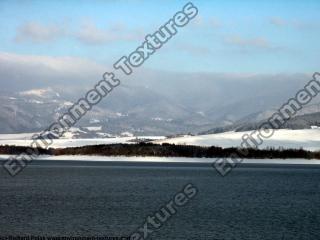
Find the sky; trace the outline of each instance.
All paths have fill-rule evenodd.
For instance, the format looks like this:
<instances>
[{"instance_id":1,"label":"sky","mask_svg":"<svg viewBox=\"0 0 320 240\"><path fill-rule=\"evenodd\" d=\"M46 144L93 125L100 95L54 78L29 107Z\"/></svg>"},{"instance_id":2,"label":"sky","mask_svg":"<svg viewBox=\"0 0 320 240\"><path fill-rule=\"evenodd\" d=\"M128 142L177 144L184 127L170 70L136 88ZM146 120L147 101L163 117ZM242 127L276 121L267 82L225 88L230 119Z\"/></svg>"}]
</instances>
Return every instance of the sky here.
<instances>
[{"instance_id":1,"label":"sky","mask_svg":"<svg viewBox=\"0 0 320 240\"><path fill-rule=\"evenodd\" d=\"M178 33L144 63L143 68L179 72L240 73L270 74L283 73L306 73L320 71L320 62L318 58L320 50L320 0L314 0L300 1L296 0L260 1L245 0L195 1L191 2L199 9L198 16L187 25L180 29ZM63 1L55 0L0 0L0 58L4 61L13 61L21 56L25 62L29 59L62 59L66 61L75 59L91 63L82 65L88 67L92 64L104 66L108 69L123 55L128 55L144 42L144 36L157 31L160 26L168 21L176 12L181 10L188 1L151 1L135 0L131 1L97 0L88 1L76 0Z\"/></svg>"}]
</instances>

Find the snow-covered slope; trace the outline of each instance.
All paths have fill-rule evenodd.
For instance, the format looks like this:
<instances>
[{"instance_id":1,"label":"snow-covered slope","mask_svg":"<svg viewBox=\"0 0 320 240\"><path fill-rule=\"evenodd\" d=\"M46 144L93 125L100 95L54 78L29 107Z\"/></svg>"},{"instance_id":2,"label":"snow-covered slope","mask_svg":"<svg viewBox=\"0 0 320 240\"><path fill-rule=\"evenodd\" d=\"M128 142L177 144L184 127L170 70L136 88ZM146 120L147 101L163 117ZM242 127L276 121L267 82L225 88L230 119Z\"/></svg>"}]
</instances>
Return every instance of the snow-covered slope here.
<instances>
[{"instance_id":1,"label":"snow-covered slope","mask_svg":"<svg viewBox=\"0 0 320 240\"><path fill-rule=\"evenodd\" d=\"M117 162L126 163L130 162L141 163L189 163L212 164L217 158L197 158L175 157L149 157L137 156L133 157L117 156L113 156L81 155L62 155L58 156L40 155L33 161L44 160L66 161L87 162ZM293 164L297 165L301 164L306 165L311 165L320 164L320 161L316 159L244 159L242 164L288 164L292 165ZM0 155L0 161L5 160L13 156L11 155ZM158 168L162 165L157 165ZM133 167L139 166L138 164Z\"/></svg>"},{"instance_id":2,"label":"snow-covered slope","mask_svg":"<svg viewBox=\"0 0 320 240\"><path fill-rule=\"evenodd\" d=\"M160 140L166 138L161 136L143 136L139 137L118 137L106 138L102 138L82 139L84 138L76 139L69 138L59 139L54 139L52 143L49 147L54 148L77 147L91 145L111 144L122 143L134 143L140 140ZM29 134L0 134L0 145L23 146L30 146L32 142L31 137L33 134L27 133Z\"/></svg>"},{"instance_id":3,"label":"snow-covered slope","mask_svg":"<svg viewBox=\"0 0 320 240\"><path fill-rule=\"evenodd\" d=\"M273 147L296 148L302 148L313 151L320 150L320 129L288 130L290 129L281 129L275 131L274 135L269 139L264 139L263 144L259 148ZM180 137L154 141L156 143L167 143L187 145L214 146L227 147L235 147L240 146L242 137L245 133L250 134L251 130L246 132L227 132L215 134L202 135L194 136L184 136Z\"/></svg>"},{"instance_id":4,"label":"snow-covered slope","mask_svg":"<svg viewBox=\"0 0 320 240\"><path fill-rule=\"evenodd\" d=\"M133 143L143 139L153 140L153 143L166 143L186 145L214 146L227 147L235 147L240 146L242 137L245 134L249 134L252 132L249 131L245 132L227 132L215 134L192 136L187 135L173 138L166 138L161 136L125 137L99 138L95 138L89 139L85 138L75 139L55 139L50 146L54 148L75 147L89 145L125 143ZM297 149L302 147L303 149L315 151L320 150L320 128L313 128L315 129L294 130L284 129L276 130L273 136L269 139L264 139L264 143L258 148L275 147L293 148ZM29 146L31 142L30 138L33 134L0 134L0 145L6 145Z\"/></svg>"}]
</instances>

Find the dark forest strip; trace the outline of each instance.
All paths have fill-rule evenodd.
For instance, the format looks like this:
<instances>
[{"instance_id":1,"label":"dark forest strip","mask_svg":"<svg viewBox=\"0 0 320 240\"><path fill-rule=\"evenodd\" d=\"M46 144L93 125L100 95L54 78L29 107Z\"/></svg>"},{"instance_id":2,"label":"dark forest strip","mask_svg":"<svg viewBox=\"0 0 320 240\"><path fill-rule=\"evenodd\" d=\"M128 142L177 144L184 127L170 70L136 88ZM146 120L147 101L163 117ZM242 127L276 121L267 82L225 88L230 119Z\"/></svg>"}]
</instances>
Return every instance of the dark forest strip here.
<instances>
[{"instance_id":1,"label":"dark forest strip","mask_svg":"<svg viewBox=\"0 0 320 240\"><path fill-rule=\"evenodd\" d=\"M137 144L121 144L99 145L95 145L79 147L66 148L52 149L54 148L44 149L38 148L39 154L52 155L89 155L112 156L146 156L169 157L179 157L202 158L211 158L228 157L233 153L240 149L234 148L224 148L212 146L210 147L187 145L161 144L163 145L148 143L141 143ZM248 149L248 154L245 158L270 159L274 158L287 159L297 158L312 159L320 159L320 152L314 152L301 149L281 149L270 148L266 149ZM18 154L26 152L29 147L13 146L9 146L0 146L0 154Z\"/></svg>"}]
</instances>

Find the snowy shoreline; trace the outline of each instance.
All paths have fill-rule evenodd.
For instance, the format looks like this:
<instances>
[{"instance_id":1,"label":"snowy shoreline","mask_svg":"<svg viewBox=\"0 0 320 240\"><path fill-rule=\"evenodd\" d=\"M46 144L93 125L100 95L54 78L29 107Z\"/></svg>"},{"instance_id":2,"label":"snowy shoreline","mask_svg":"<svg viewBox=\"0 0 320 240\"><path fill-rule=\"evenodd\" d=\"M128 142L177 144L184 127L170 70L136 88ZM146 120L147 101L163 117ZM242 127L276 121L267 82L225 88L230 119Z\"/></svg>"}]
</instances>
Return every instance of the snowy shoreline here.
<instances>
[{"instance_id":1,"label":"snowy shoreline","mask_svg":"<svg viewBox=\"0 0 320 240\"><path fill-rule=\"evenodd\" d=\"M38 156L34 161L44 160L49 161L71 161L104 162L119 162L154 163L207 163L209 164L214 162L216 158L197 158L175 157L143 157L137 156L133 157L121 156L109 156L87 155L63 155L55 156L43 155ZM243 164L291 164L289 165L296 164L304 164L308 165L309 164L313 165L315 164L320 165L320 160L314 159L253 159L244 159ZM13 157L16 155L0 155L0 161L3 161L11 157Z\"/></svg>"},{"instance_id":2,"label":"snowy shoreline","mask_svg":"<svg viewBox=\"0 0 320 240\"><path fill-rule=\"evenodd\" d=\"M60 139L55 139L49 147L56 148L79 147L83 146L109 144L116 144L120 143L125 144L132 144L139 140L148 140L155 144L159 144L166 143L180 145L211 146L215 146L224 148L235 147L239 147L241 144L243 134L251 134L251 130L246 132L226 132L214 134L192 136L188 135L167 138L163 136L148 136L126 137L100 138L85 139L85 138L74 139L70 138ZM263 144L258 148L262 149L270 147L276 148L297 149L303 148L304 150L315 151L320 151L320 129L306 129L300 130L280 129L275 131L274 135L268 139L264 139ZM33 142L29 138L33 135L30 133L20 134L0 134L0 145L21 146L29 146Z\"/></svg>"},{"instance_id":3,"label":"snowy shoreline","mask_svg":"<svg viewBox=\"0 0 320 240\"><path fill-rule=\"evenodd\" d=\"M263 139L263 143L259 147L259 149L265 149L270 147L274 148L297 149L303 148L304 150L315 151L320 151L320 129L305 129L299 130L283 129L275 130L275 131L272 137L267 139ZM237 147L241 146L242 141L242 137L245 133L250 135L253 131L237 132L232 131L228 132L204 135L189 136L189 135L172 138L156 140L152 142L160 144L165 143L180 145L186 145L209 146L216 146L226 148L233 147Z\"/></svg>"}]
</instances>

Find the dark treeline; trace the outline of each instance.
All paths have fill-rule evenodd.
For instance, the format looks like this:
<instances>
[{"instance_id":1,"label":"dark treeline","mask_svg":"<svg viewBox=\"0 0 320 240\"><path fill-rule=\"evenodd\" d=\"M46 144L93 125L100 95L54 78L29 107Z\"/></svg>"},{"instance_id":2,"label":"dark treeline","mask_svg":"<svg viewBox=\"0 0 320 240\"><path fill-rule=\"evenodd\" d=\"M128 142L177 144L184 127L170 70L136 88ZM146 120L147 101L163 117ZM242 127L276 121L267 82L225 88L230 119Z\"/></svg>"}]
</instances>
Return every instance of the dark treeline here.
<instances>
[{"instance_id":1,"label":"dark treeline","mask_svg":"<svg viewBox=\"0 0 320 240\"><path fill-rule=\"evenodd\" d=\"M187 145L161 144L163 145L148 143L141 143L137 144L121 144L99 145L88 146L69 148L51 149L38 149L40 154L55 155L90 155L113 156L147 156L170 157L195 157L199 158L230 157L231 154L238 153L240 149L234 148L224 148L212 146L210 147L206 147ZM246 156L238 156L245 158L266 158L270 159L275 158L282 158L280 159L291 158L320 159L320 152L313 152L300 149L281 149L270 148L262 150L254 149L246 149L247 153ZM29 147L9 146L0 146L0 154L19 154L25 152Z\"/></svg>"}]
</instances>

